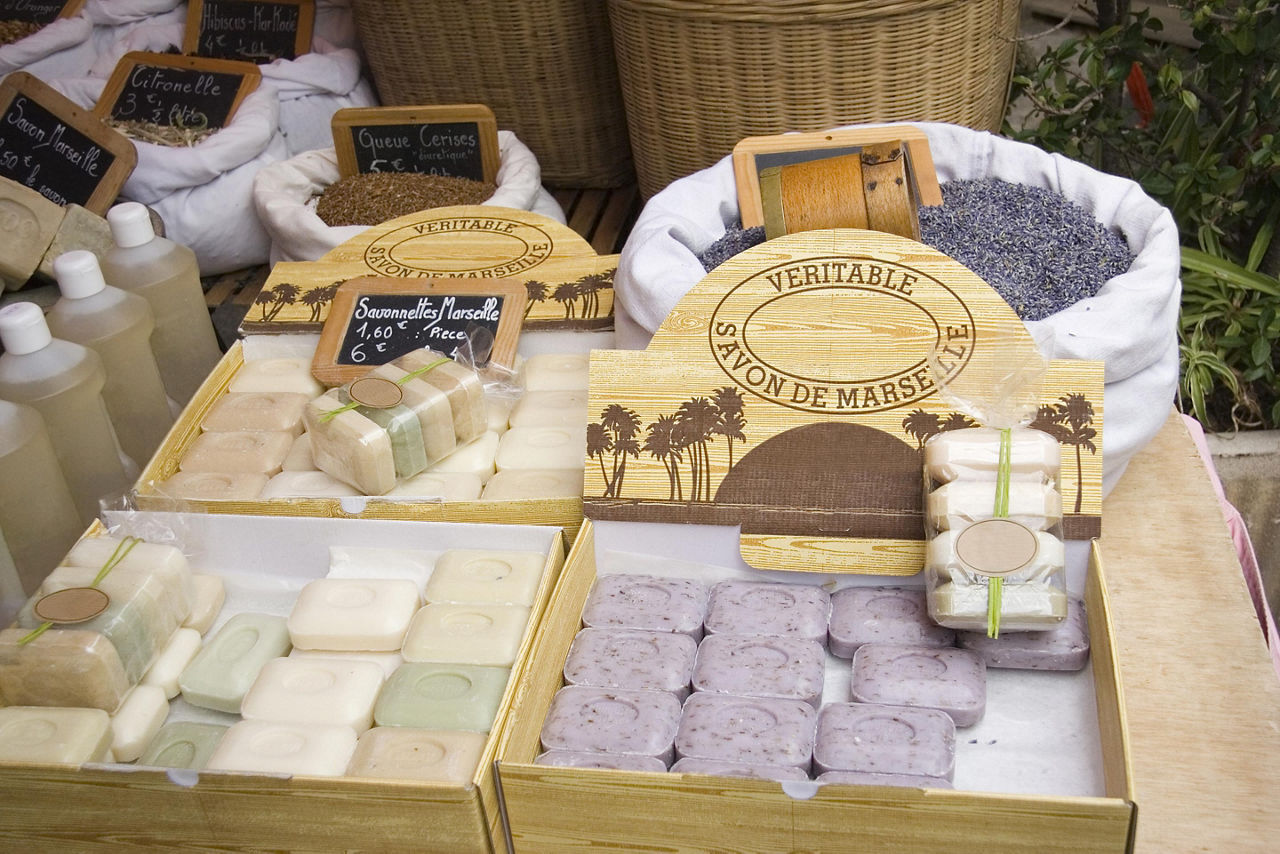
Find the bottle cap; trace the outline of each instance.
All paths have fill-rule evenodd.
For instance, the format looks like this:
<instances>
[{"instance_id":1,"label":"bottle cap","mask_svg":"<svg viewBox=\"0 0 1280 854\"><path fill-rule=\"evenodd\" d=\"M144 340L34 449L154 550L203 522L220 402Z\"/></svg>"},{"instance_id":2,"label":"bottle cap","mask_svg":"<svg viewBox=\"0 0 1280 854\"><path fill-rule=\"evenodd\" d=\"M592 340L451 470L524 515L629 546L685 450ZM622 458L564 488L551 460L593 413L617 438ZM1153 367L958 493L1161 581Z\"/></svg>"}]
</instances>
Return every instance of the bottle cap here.
<instances>
[{"instance_id":1,"label":"bottle cap","mask_svg":"<svg viewBox=\"0 0 1280 854\"><path fill-rule=\"evenodd\" d=\"M0 340L6 352L16 355L23 355L39 351L50 344L52 337L42 310L33 302L16 302L0 309Z\"/></svg>"},{"instance_id":2,"label":"bottle cap","mask_svg":"<svg viewBox=\"0 0 1280 854\"><path fill-rule=\"evenodd\" d=\"M72 250L57 256L53 263L53 270L62 296L69 299L80 299L89 297L101 292L107 286L97 258L92 252L85 250Z\"/></svg>"},{"instance_id":3,"label":"bottle cap","mask_svg":"<svg viewBox=\"0 0 1280 854\"><path fill-rule=\"evenodd\" d=\"M114 241L120 248L130 248L146 244L156 236L148 210L144 205L134 202L125 202L114 206L107 212L107 218Z\"/></svg>"}]
</instances>

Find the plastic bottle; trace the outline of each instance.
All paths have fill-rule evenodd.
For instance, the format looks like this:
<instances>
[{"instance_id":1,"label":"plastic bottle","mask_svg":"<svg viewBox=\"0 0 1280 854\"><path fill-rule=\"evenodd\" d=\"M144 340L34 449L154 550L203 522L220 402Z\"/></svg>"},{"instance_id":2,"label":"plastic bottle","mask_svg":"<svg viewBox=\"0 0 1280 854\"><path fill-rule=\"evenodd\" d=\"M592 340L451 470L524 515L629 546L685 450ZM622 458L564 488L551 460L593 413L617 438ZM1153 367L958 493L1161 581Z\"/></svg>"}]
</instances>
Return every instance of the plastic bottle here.
<instances>
[{"instance_id":1,"label":"plastic bottle","mask_svg":"<svg viewBox=\"0 0 1280 854\"><path fill-rule=\"evenodd\" d=\"M96 256L89 251L77 250L61 254L54 261L53 268L62 296L46 316L50 331L55 337L89 347L101 356L106 372L106 381L102 393L118 439L125 453L140 465L145 465L162 442L173 422L163 382L150 343L154 322L151 306L140 296L106 285Z\"/></svg>"},{"instance_id":2,"label":"plastic bottle","mask_svg":"<svg viewBox=\"0 0 1280 854\"><path fill-rule=\"evenodd\" d=\"M100 498L125 491L129 484L121 451L101 393L106 379L102 361L94 351L75 343L52 338L40 308L33 303L19 302L0 308L0 340L6 351L0 358L0 399L29 405L41 414L84 525L97 518Z\"/></svg>"},{"instance_id":3,"label":"plastic bottle","mask_svg":"<svg viewBox=\"0 0 1280 854\"><path fill-rule=\"evenodd\" d=\"M109 210L107 217L115 244L105 255L100 266L108 284L146 298L154 313L155 325L151 343L169 397L184 406L221 358L221 352L204 298L195 254L187 247L156 235L146 207L135 202L117 204Z\"/></svg>"},{"instance_id":4,"label":"plastic bottle","mask_svg":"<svg viewBox=\"0 0 1280 854\"><path fill-rule=\"evenodd\" d=\"M40 413L28 406L0 399L0 530L7 542L24 595L30 595L75 543L84 528Z\"/></svg>"}]
</instances>

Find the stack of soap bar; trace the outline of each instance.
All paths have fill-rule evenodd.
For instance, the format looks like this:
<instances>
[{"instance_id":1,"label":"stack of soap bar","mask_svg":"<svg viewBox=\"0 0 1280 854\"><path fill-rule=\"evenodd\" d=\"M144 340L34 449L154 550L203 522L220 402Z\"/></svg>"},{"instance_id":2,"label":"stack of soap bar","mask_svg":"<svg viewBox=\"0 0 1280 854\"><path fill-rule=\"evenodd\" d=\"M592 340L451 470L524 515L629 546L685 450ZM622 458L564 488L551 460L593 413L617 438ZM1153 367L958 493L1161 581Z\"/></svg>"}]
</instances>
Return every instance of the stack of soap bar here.
<instances>
[{"instance_id":1,"label":"stack of soap bar","mask_svg":"<svg viewBox=\"0 0 1280 854\"><path fill-rule=\"evenodd\" d=\"M990 668L1072 671L1083 669L1088 660L1090 647L1086 615L1083 602L1072 598L1068 604L1066 620L1048 630L1036 632L1001 632L998 638L989 638L985 632L960 632L957 638L959 647L976 652Z\"/></svg>"},{"instance_id":2,"label":"stack of soap bar","mask_svg":"<svg viewBox=\"0 0 1280 854\"><path fill-rule=\"evenodd\" d=\"M926 501L926 511L929 522L937 531L962 527L975 521L990 518L995 501L996 484L995 480L963 480L945 483L930 492ZM1061 522L1062 508L1061 496L1051 484L1032 481L1011 481L1008 488L1008 517L1034 530L1045 530L1056 526Z\"/></svg>"},{"instance_id":3,"label":"stack of soap bar","mask_svg":"<svg viewBox=\"0 0 1280 854\"><path fill-rule=\"evenodd\" d=\"M304 357L286 357L248 360L239 368L228 387L228 393L257 392L286 392L302 394L312 399L324 392L324 386L314 379L311 373L311 359Z\"/></svg>"},{"instance_id":4,"label":"stack of soap bar","mask_svg":"<svg viewBox=\"0 0 1280 854\"><path fill-rule=\"evenodd\" d=\"M488 481L495 473L495 461L501 437L495 432L486 432L466 444L460 446L451 454L433 465L430 470L435 473L459 473L470 474L478 478L482 484Z\"/></svg>"},{"instance_id":5,"label":"stack of soap bar","mask_svg":"<svg viewBox=\"0 0 1280 854\"><path fill-rule=\"evenodd\" d=\"M651 756L616 754L583 751L549 750L536 756L533 764L562 767L576 767L665 773L668 769L666 764L661 759Z\"/></svg>"},{"instance_id":6,"label":"stack of soap bar","mask_svg":"<svg viewBox=\"0 0 1280 854\"><path fill-rule=\"evenodd\" d=\"M513 500L555 498L580 498L583 493L583 468L568 469L505 469L494 474L485 485L481 498L485 500Z\"/></svg>"},{"instance_id":7,"label":"stack of soap bar","mask_svg":"<svg viewBox=\"0 0 1280 854\"><path fill-rule=\"evenodd\" d=\"M511 427L582 427L588 420L588 397L585 388L559 391L528 391L519 400L511 411L509 421Z\"/></svg>"},{"instance_id":8,"label":"stack of soap bar","mask_svg":"<svg viewBox=\"0 0 1280 854\"><path fill-rule=\"evenodd\" d=\"M250 431L273 432L286 432L296 437L302 433L302 413L310 398L305 394L293 392L242 392L227 394L218 399L210 409L201 423L202 430L209 432L241 432Z\"/></svg>"},{"instance_id":9,"label":"stack of soap bar","mask_svg":"<svg viewBox=\"0 0 1280 854\"><path fill-rule=\"evenodd\" d=\"M355 409L343 409L344 403L336 391L310 401L304 416L311 442L311 451L315 465L321 470L369 495L382 495L395 487L398 469L391 438L387 431Z\"/></svg>"},{"instance_id":10,"label":"stack of soap bar","mask_svg":"<svg viewBox=\"0 0 1280 854\"><path fill-rule=\"evenodd\" d=\"M241 714L244 718L305 724L342 724L358 732L369 729L373 722L373 710L384 681L383 669L372 662L323 658L288 658L275 658L263 666L241 703Z\"/></svg>"},{"instance_id":11,"label":"stack of soap bar","mask_svg":"<svg viewBox=\"0 0 1280 854\"><path fill-rule=\"evenodd\" d=\"M236 473L179 471L165 479L155 482L154 489L158 494L173 498L193 500L236 500L241 501L257 499L270 479L264 473Z\"/></svg>"},{"instance_id":12,"label":"stack of soap bar","mask_svg":"<svg viewBox=\"0 0 1280 854\"><path fill-rule=\"evenodd\" d=\"M955 645L955 631L938 625L929 618L924 590L920 588L876 587L846 587L831 594L831 612L828 633L828 645L832 654L849 659L863 643L884 643L934 647L947 647Z\"/></svg>"},{"instance_id":13,"label":"stack of soap bar","mask_svg":"<svg viewBox=\"0 0 1280 854\"><path fill-rule=\"evenodd\" d=\"M772 635L800 638L825 645L831 606L830 596L823 588L812 585L781 584L731 580L715 584L711 590L705 624L707 634Z\"/></svg>"},{"instance_id":14,"label":"stack of soap bar","mask_svg":"<svg viewBox=\"0 0 1280 854\"><path fill-rule=\"evenodd\" d=\"M207 642L179 677L179 684L184 700L194 705L235 714L239 713L244 696L268 661L286 655L290 649L289 634L285 618L269 615L245 612L232 616Z\"/></svg>"},{"instance_id":15,"label":"stack of soap bar","mask_svg":"<svg viewBox=\"0 0 1280 854\"><path fill-rule=\"evenodd\" d=\"M107 761L110 757L111 732L110 719L104 710L93 708L51 708L20 706L0 707L0 761L31 763L78 764L89 762Z\"/></svg>"},{"instance_id":16,"label":"stack of soap bar","mask_svg":"<svg viewBox=\"0 0 1280 854\"><path fill-rule=\"evenodd\" d=\"M884 644L865 644L858 649L853 657L851 691L853 700L862 703L937 709L950 715L956 726L964 727L977 723L984 715L986 700L985 664L975 653L961 649L913 647Z\"/></svg>"},{"instance_id":17,"label":"stack of soap bar","mask_svg":"<svg viewBox=\"0 0 1280 854\"><path fill-rule=\"evenodd\" d=\"M483 484L480 476L473 472L446 472L434 470L428 470L412 477L399 481L395 487L387 493L388 496L409 497L427 500L449 502L478 500L481 496Z\"/></svg>"},{"instance_id":18,"label":"stack of soap bar","mask_svg":"<svg viewBox=\"0 0 1280 854\"><path fill-rule=\"evenodd\" d=\"M465 786L474 777L486 742L486 736L477 732L432 730L403 727L375 727L361 735L346 772L346 776L436 782Z\"/></svg>"},{"instance_id":19,"label":"stack of soap bar","mask_svg":"<svg viewBox=\"0 0 1280 854\"><path fill-rule=\"evenodd\" d=\"M30 633L28 629L10 628L0 630L0 694L14 706L53 706L95 708L109 713L117 708L132 685L115 646L99 632L68 627L64 629L47 631L25 645L19 642Z\"/></svg>"},{"instance_id":20,"label":"stack of soap bar","mask_svg":"<svg viewBox=\"0 0 1280 854\"><path fill-rule=\"evenodd\" d=\"M924 448L926 473L936 483L947 483L957 480L995 480L1000 458L1000 430L987 427L976 427L942 432L931 437ZM1041 482L1047 477L1056 480L1060 465L1060 449L1057 440L1042 431L1025 428L1014 428L1011 439L1009 468L1011 480Z\"/></svg>"},{"instance_id":21,"label":"stack of soap bar","mask_svg":"<svg viewBox=\"0 0 1280 854\"><path fill-rule=\"evenodd\" d=\"M582 621L586 627L618 627L684 633L696 640L701 640L708 599L707 587L695 580L662 577L643 574L612 574L597 577L583 608Z\"/></svg>"},{"instance_id":22,"label":"stack of soap bar","mask_svg":"<svg viewBox=\"0 0 1280 854\"><path fill-rule=\"evenodd\" d=\"M530 613L527 607L511 605L432 603L422 607L414 617L404 638L402 654L406 662L461 663L508 667L515 661Z\"/></svg>"},{"instance_id":23,"label":"stack of soap bar","mask_svg":"<svg viewBox=\"0 0 1280 854\"><path fill-rule=\"evenodd\" d=\"M392 365L410 373L419 372L422 380L440 390L446 395L453 418L454 430L458 443L466 443L479 436L488 429L489 416L485 401L483 383L476 372L451 360L443 361L443 354L429 349L419 349L393 360Z\"/></svg>"},{"instance_id":24,"label":"stack of soap bar","mask_svg":"<svg viewBox=\"0 0 1280 854\"><path fill-rule=\"evenodd\" d=\"M589 353L573 353L571 354L536 354L526 359L522 366L523 384L526 392L543 391L586 390L589 385Z\"/></svg>"},{"instance_id":25,"label":"stack of soap bar","mask_svg":"<svg viewBox=\"0 0 1280 854\"><path fill-rule=\"evenodd\" d=\"M304 649L364 651L394 651L400 647L406 631L420 604L417 584L405 579L324 578L309 582L299 594L287 622L292 645Z\"/></svg>"},{"instance_id":26,"label":"stack of soap bar","mask_svg":"<svg viewBox=\"0 0 1280 854\"><path fill-rule=\"evenodd\" d=\"M821 645L811 640L794 637L720 635L709 635L699 644L692 680L693 690L745 696L771 697L801 700L817 707L821 701L825 671L825 651Z\"/></svg>"},{"instance_id":27,"label":"stack of soap bar","mask_svg":"<svg viewBox=\"0 0 1280 854\"><path fill-rule=\"evenodd\" d=\"M213 432L200 434L189 446L179 463L180 471L187 472L250 473L273 475L279 472L295 437L288 432Z\"/></svg>"},{"instance_id":28,"label":"stack of soap bar","mask_svg":"<svg viewBox=\"0 0 1280 854\"><path fill-rule=\"evenodd\" d=\"M397 383L403 395L403 405L413 411L418 418L428 465L436 462L454 452L459 442L455 434L449 401L445 394L421 378L410 378L408 372L392 364L372 368L367 376L385 379Z\"/></svg>"},{"instance_id":29,"label":"stack of soap bar","mask_svg":"<svg viewBox=\"0 0 1280 854\"><path fill-rule=\"evenodd\" d=\"M281 471L270 479L262 489L259 498L263 499L297 497L342 497L361 495L359 491L345 482L336 479L321 471Z\"/></svg>"},{"instance_id":30,"label":"stack of soap bar","mask_svg":"<svg viewBox=\"0 0 1280 854\"><path fill-rule=\"evenodd\" d=\"M794 766L808 773L812 757L816 712L811 704L799 700L736 696L695 691L685 703L675 741L678 756L754 765Z\"/></svg>"},{"instance_id":31,"label":"stack of soap bar","mask_svg":"<svg viewBox=\"0 0 1280 854\"><path fill-rule=\"evenodd\" d=\"M674 695L667 692L595 688L586 686L567 686L559 690L553 699L541 732L542 749L623 754L652 757L668 767L674 758L673 745L681 715L681 705Z\"/></svg>"},{"instance_id":32,"label":"stack of soap bar","mask_svg":"<svg viewBox=\"0 0 1280 854\"><path fill-rule=\"evenodd\" d=\"M357 733L349 727L340 725L299 724L258 720L245 720L231 726L224 734L206 764L208 770L234 771L317 776L343 776L357 746Z\"/></svg>"},{"instance_id":33,"label":"stack of soap bar","mask_svg":"<svg viewBox=\"0 0 1280 854\"><path fill-rule=\"evenodd\" d=\"M586 429L585 424L565 427L513 427L502 435L495 460L498 471L513 469L567 469L580 468L584 465L586 449Z\"/></svg>"},{"instance_id":34,"label":"stack of soap bar","mask_svg":"<svg viewBox=\"0 0 1280 854\"><path fill-rule=\"evenodd\" d=\"M672 693L682 701L688 696L697 647L693 639L684 634L608 628L587 628L578 632L570 647L564 668L565 681L569 684L611 688L660 690Z\"/></svg>"},{"instance_id":35,"label":"stack of soap bar","mask_svg":"<svg viewBox=\"0 0 1280 854\"><path fill-rule=\"evenodd\" d=\"M76 543L62 562L67 565L100 569L110 560L116 559L118 568L152 574L166 580L166 586L175 591L174 595L190 601L194 595L194 584L189 564L184 554L176 547L164 544L133 540L123 545L121 539L109 536L84 537Z\"/></svg>"},{"instance_id":36,"label":"stack of soap bar","mask_svg":"<svg viewBox=\"0 0 1280 854\"><path fill-rule=\"evenodd\" d=\"M948 715L938 710L857 703L833 703L825 706L818 715L814 752L814 764L822 782L849 782L890 785L921 785L950 789L947 782L953 778L955 759L955 723ZM836 772L893 776L880 781L835 777ZM900 775L908 775L912 781L905 783L894 778Z\"/></svg>"},{"instance_id":37,"label":"stack of soap bar","mask_svg":"<svg viewBox=\"0 0 1280 854\"><path fill-rule=\"evenodd\" d=\"M453 549L441 554L425 587L425 597L429 602L484 603L532 606L541 580L547 556L537 551Z\"/></svg>"},{"instance_id":38,"label":"stack of soap bar","mask_svg":"<svg viewBox=\"0 0 1280 854\"><path fill-rule=\"evenodd\" d=\"M223 725L183 721L164 724L138 759L138 765L143 766L197 770L203 769L228 727Z\"/></svg>"},{"instance_id":39,"label":"stack of soap bar","mask_svg":"<svg viewBox=\"0 0 1280 854\"><path fill-rule=\"evenodd\" d=\"M740 777L755 779L774 780L778 782L808 780L810 776L800 767L759 765L686 757L676 761L669 770L673 773L697 773L718 776Z\"/></svg>"},{"instance_id":40,"label":"stack of soap bar","mask_svg":"<svg viewBox=\"0 0 1280 854\"><path fill-rule=\"evenodd\" d=\"M510 673L509 668L458 664L404 663L392 674L378 696L374 716L378 726L398 726L442 730L465 730L486 732L490 730L497 715Z\"/></svg>"}]
</instances>

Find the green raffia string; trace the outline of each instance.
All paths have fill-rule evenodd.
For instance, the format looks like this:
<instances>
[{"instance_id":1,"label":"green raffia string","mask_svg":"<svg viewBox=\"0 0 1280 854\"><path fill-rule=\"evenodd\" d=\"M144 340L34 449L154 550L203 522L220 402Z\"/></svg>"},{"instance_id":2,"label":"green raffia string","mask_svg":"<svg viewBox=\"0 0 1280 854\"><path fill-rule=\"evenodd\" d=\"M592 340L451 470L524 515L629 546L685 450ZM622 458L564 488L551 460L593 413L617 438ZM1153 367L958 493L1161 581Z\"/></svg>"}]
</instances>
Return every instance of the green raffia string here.
<instances>
[{"instance_id":1,"label":"green raffia string","mask_svg":"<svg viewBox=\"0 0 1280 854\"><path fill-rule=\"evenodd\" d=\"M126 558L129 553L138 543L143 542L140 538L127 536L120 542L104 564L89 586L94 589L117 566ZM53 621L46 621L17 641L20 646L25 645L35 640L53 626Z\"/></svg>"},{"instance_id":2,"label":"green raffia string","mask_svg":"<svg viewBox=\"0 0 1280 854\"><path fill-rule=\"evenodd\" d=\"M410 380L421 376L441 365L453 361L448 357L442 357L421 368L407 374L394 382L398 385L402 385ZM326 423L342 413L352 410L361 405L354 400L336 409L325 412L320 418L321 423Z\"/></svg>"},{"instance_id":3,"label":"green raffia string","mask_svg":"<svg viewBox=\"0 0 1280 854\"><path fill-rule=\"evenodd\" d=\"M1000 431L999 455L993 513L994 518L1007 518L1009 511L1009 493L1011 474L1011 428L1005 428ZM996 576L988 579L988 599L987 634L989 638L998 638L1002 601L1003 577Z\"/></svg>"}]
</instances>

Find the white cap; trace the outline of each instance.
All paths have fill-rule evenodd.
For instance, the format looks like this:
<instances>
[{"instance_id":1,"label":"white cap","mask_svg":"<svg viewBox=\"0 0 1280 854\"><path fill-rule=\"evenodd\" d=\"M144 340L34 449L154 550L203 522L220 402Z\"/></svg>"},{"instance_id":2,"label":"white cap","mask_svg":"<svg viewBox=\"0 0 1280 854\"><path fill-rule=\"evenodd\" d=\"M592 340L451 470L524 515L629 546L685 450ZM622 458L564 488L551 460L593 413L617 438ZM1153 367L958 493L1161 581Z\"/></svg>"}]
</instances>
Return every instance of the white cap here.
<instances>
[{"instance_id":1,"label":"white cap","mask_svg":"<svg viewBox=\"0 0 1280 854\"><path fill-rule=\"evenodd\" d=\"M85 250L72 250L57 256L53 263L53 270L62 296L69 299L80 299L89 297L101 292L106 285L97 257L92 252Z\"/></svg>"},{"instance_id":2,"label":"white cap","mask_svg":"<svg viewBox=\"0 0 1280 854\"><path fill-rule=\"evenodd\" d=\"M147 208L138 202L125 202L114 206L107 212L107 218L114 241L120 248L130 248L146 244L156 236Z\"/></svg>"},{"instance_id":3,"label":"white cap","mask_svg":"<svg viewBox=\"0 0 1280 854\"><path fill-rule=\"evenodd\" d=\"M6 352L15 355L23 355L39 351L50 344L52 337L43 313L39 306L30 302L16 302L0 309L0 342L4 347Z\"/></svg>"}]
</instances>

